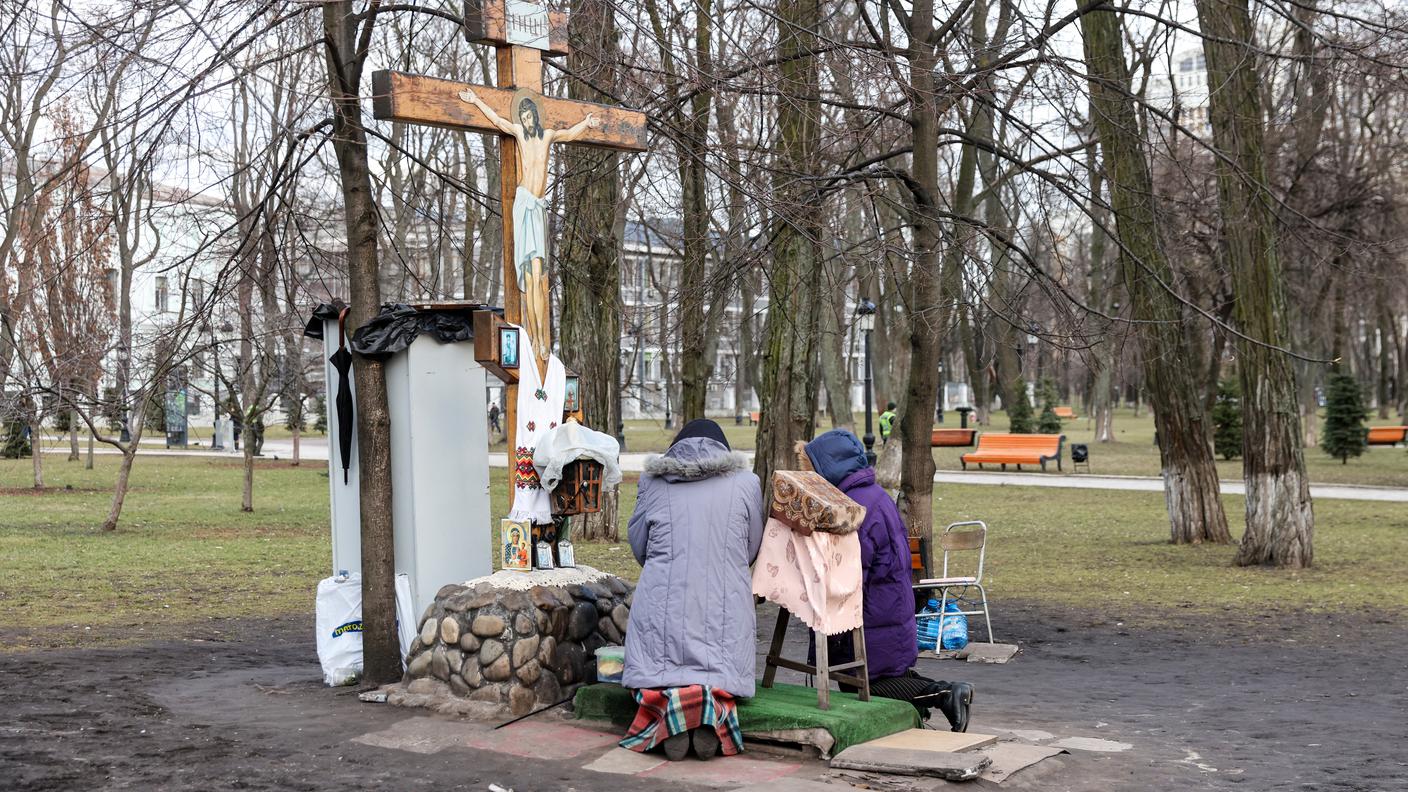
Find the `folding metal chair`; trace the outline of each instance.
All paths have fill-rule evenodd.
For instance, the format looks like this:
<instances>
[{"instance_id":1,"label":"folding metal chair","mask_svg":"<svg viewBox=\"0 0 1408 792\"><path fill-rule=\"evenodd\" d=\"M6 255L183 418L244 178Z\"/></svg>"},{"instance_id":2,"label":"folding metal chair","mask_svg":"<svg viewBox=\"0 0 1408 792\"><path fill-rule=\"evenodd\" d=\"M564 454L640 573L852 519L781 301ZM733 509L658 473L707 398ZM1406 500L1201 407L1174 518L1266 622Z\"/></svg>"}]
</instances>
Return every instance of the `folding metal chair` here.
<instances>
[{"instance_id":1,"label":"folding metal chair","mask_svg":"<svg viewBox=\"0 0 1408 792\"><path fill-rule=\"evenodd\" d=\"M987 527L984 521L966 521L949 524L936 540L943 553L941 577L921 580L913 586L915 591L940 591L940 610L938 614L916 613L916 619L939 618L939 633L941 637L945 617L955 615L944 611L950 598L966 604L969 600L967 594L970 589L976 589L981 600L975 609L956 611L967 616L984 615L989 644L994 642L986 593L982 583ZM959 553L977 551L976 570L972 576L950 575L950 556ZM950 597L950 590L957 590L957 594Z\"/></svg>"}]
</instances>

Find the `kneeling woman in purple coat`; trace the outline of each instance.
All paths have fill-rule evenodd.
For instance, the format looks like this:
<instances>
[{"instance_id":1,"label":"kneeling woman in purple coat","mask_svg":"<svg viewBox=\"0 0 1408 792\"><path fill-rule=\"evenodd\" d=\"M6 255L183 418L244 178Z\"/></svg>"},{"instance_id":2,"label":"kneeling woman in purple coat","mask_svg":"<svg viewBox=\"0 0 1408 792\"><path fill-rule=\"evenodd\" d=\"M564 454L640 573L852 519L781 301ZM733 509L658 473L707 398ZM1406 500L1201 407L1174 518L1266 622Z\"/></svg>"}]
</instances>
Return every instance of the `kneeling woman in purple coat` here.
<instances>
[{"instance_id":1,"label":"kneeling woman in purple coat","mask_svg":"<svg viewBox=\"0 0 1408 792\"><path fill-rule=\"evenodd\" d=\"M636 506L628 524L629 543L642 570L629 617L622 685L634 689L639 711L621 747L644 752L660 744L671 760L682 759L691 747L700 758L737 753L743 747L734 698L754 696L756 622L749 567L760 549L765 515L759 481L744 455L732 452L720 426L702 418L685 426L664 455L648 459L639 487Z\"/></svg>"},{"instance_id":2,"label":"kneeling woman in purple coat","mask_svg":"<svg viewBox=\"0 0 1408 792\"><path fill-rule=\"evenodd\" d=\"M926 718L930 707L937 707L948 719L953 731L966 731L973 687L965 682L949 683L925 679L913 670L918 651L908 535L896 505L884 489L880 487L860 441L849 431L838 429L820 435L805 446L806 455L815 471L867 510L859 532L862 558L865 644L871 691L874 695L910 701ZM833 664L849 662L854 658L849 633L830 638L827 651Z\"/></svg>"}]
</instances>

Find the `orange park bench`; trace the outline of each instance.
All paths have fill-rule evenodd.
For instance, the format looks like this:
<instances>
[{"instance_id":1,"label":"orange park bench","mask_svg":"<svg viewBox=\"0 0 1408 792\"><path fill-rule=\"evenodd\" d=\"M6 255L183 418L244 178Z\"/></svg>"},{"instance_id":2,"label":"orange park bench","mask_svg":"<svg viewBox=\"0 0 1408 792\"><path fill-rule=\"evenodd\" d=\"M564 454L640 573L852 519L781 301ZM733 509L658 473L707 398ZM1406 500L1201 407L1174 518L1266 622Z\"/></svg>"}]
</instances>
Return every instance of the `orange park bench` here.
<instances>
[{"instance_id":1,"label":"orange park bench","mask_svg":"<svg viewBox=\"0 0 1408 792\"><path fill-rule=\"evenodd\" d=\"M1053 411L1057 418L1064 420L1073 420L1078 417L1072 407L1058 406Z\"/></svg>"},{"instance_id":2,"label":"orange park bench","mask_svg":"<svg viewBox=\"0 0 1408 792\"><path fill-rule=\"evenodd\" d=\"M976 443L977 429L958 428L960 429L933 429L931 433L931 447L971 447Z\"/></svg>"},{"instance_id":3,"label":"orange park bench","mask_svg":"<svg viewBox=\"0 0 1408 792\"><path fill-rule=\"evenodd\" d=\"M750 425L755 425L759 423L761 418L761 413L758 411L749 412L749 421Z\"/></svg>"},{"instance_id":4,"label":"orange park bench","mask_svg":"<svg viewBox=\"0 0 1408 792\"><path fill-rule=\"evenodd\" d=\"M976 450L959 456L964 469L971 463L976 463L981 470L984 464L1000 464L1004 471L1010 463L1016 465L1019 471L1022 464L1033 465L1040 464L1044 472L1047 462L1054 459L1061 470L1061 451L1065 435L1049 434L1011 434L983 433L978 437Z\"/></svg>"},{"instance_id":5,"label":"orange park bench","mask_svg":"<svg viewBox=\"0 0 1408 792\"><path fill-rule=\"evenodd\" d=\"M1381 426L1368 428L1367 445L1395 445L1399 443L1408 442L1408 426Z\"/></svg>"}]
</instances>

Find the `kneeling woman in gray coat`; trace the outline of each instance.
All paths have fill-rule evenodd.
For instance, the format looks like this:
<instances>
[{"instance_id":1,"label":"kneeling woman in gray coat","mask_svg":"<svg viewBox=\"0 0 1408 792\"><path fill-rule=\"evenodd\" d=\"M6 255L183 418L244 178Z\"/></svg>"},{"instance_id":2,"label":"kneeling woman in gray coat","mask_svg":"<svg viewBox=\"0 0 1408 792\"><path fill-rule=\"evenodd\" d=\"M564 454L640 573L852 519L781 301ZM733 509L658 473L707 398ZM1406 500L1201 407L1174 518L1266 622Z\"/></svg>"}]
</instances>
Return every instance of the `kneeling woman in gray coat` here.
<instances>
[{"instance_id":1,"label":"kneeling woman in gray coat","mask_svg":"<svg viewBox=\"0 0 1408 792\"><path fill-rule=\"evenodd\" d=\"M661 744L670 759L682 759L692 744L700 759L741 750L734 697L752 697L755 687L755 614L749 567L759 551L765 517L760 484L743 454L732 452L718 424L701 418L686 425L665 454L648 460L639 487L636 506L628 525L629 542L642 571L634 596L627 633L623 686L634 689L640 710L621 746L642 752Z\"/></svg>"}]
</instances>

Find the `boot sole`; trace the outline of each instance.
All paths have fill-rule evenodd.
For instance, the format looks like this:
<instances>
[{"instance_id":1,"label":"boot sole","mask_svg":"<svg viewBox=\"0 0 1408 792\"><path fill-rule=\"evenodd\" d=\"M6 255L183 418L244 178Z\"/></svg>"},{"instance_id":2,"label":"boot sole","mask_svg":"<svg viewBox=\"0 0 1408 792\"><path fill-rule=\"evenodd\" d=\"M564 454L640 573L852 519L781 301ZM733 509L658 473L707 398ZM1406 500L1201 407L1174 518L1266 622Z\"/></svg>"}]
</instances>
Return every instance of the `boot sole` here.
<instances>
[{"instance_id":1,"label":"boot sole","mask_svg":"<svg viewBox=\"0 0 1408 792\"><path fill-rule=\"evenodd\" d=\"M691 735L691 744L697 758L701 760L711 759L719 753L720 747L720 741L716 733L710 730L710 727L704 726L694 731Z\"/></svg>"},{"instance_id":2,"label":"boot sole","mask_svg":"<svg viewBox=\"0 0 1408 792\"><path fill-rule=\"evenodd\" d=\"M667 759L671 761L679 761L685 758L688 754L691 740L689 732L681 732L666 739L662 744L662 749Z\"/></svg>"}]
</instances>

